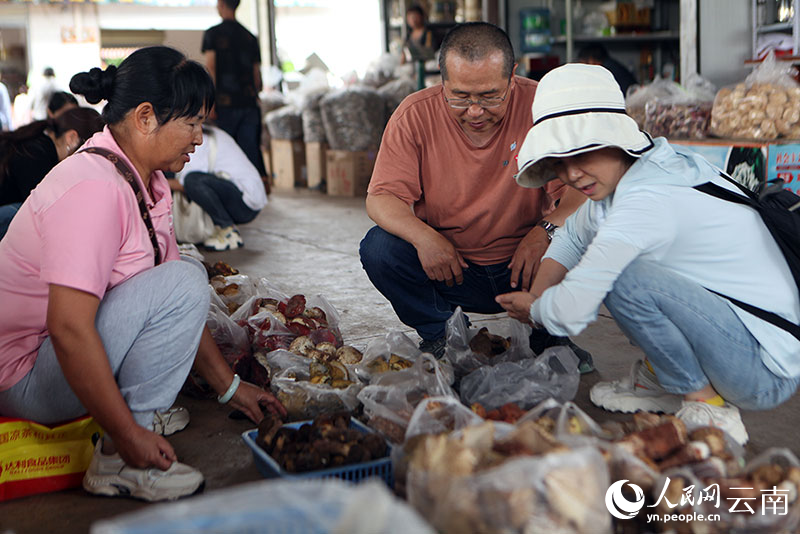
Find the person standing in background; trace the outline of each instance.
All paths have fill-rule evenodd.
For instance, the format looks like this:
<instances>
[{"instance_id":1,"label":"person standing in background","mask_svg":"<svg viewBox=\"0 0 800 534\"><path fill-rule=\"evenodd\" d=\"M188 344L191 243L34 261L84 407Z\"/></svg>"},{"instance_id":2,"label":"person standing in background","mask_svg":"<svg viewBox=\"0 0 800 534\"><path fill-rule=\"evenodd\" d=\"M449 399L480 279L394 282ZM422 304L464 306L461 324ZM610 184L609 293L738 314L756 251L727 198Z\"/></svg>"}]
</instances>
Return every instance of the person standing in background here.
<instances>
[{"instance_id":1,"label":"person standing in background","mask_svg":"<svg viewBox=\"0 0 800 534\"><path fill-rule=\"evenodd\" d=\"M223 21L219 24L210 28L204 33L202 47L207 68L214 82L216 90L216 125L233 137L256 168L266 185L267 184L265 167L260 147L261 143L262 121L258 98L259 91L263 88L260 70L261 57L257 38L235 19L235 11L239 4L239 0L218 0L217 9Z\"/></svg>"},{"instance_id":2,"label":"person standing in background","mask_svg":"<svg viewBox=\"0 0 800 534\"><path fill-rule=\"evenodd\" d=\"M14 99L12 108L13 108L12 120L13 130L31 122L31 100L28 91L28 86L25 84L21 84L18 88L18 92Z\"/></svg>"},{"instance_id":3,"label":"person standing in background","mask_svg":"<svg viewBox=\"0 0 800 534\"><path fill-rule=\"evenodd\" d=\"M12 118L12 111L10 98L8 90L5 84L0 81L0 131L8 131L13 129ZM0 80L3 78L0 74Z\"/></svg>"},{"instance_id":4,"label":"person standing in background","mask_svg":"<svg viewBox=\"0 0 800 534\"><path fill-rule=\"evenodd\" d=\"M590 43L581 48L578 54L578 62L583 63L602 66L611 72L624 95L626 95L627 91L630 86L638 83L635 77L628 68L621 63L610 56L605 46L599 43Z\"/></svg>"},{"instance_id":5,"label":"person standing in background","mask_svg":"<svg viewBox=\"0 0 800 534\"><path fill-rule=\"evenodd\" d=\"M48 67L43 70L43 78L31 88L31 96L32 116L33 120L44 120L48 118L47 107L51 97L58 89L53 68Z\"/></svg>"}]
</instances>

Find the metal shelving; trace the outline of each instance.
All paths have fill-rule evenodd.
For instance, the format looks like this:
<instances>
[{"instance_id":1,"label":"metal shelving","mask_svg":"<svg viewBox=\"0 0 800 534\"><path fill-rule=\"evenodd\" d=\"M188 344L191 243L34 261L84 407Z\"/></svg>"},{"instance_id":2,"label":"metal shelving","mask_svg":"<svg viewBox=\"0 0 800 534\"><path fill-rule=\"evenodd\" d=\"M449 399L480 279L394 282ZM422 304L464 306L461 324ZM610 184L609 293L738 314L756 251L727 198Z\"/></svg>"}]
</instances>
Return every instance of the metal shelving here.
<instances>
[{"instance_id":1,"label":"metal shelving","mask_svg":"<svg viewBox=\"0 0 800 534\"><path fill-rule=\"evenodd\" d=\"M759 13L761 9L765 9L764 18L770 18L775 16L775 12L767 8L773 5L771 0L762 3L758 0L751 0L752 18L752 47L751 49L753 61L757 61L758 36L762 34L776 32L791 32L793 44L792 57L800 55L800 0L791 0L791 7L793 14L789 21L778 22L766 24L759 24Z\"/></svg>"}]
</instances>

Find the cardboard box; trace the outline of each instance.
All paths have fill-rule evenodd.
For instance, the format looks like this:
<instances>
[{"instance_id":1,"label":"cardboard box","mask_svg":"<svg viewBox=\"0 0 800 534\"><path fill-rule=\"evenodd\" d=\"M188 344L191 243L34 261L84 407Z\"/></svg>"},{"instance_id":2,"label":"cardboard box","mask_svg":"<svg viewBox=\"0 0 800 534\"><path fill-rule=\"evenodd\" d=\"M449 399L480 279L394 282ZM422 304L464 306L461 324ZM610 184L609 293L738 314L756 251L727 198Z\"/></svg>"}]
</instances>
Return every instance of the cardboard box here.
<instances>
[{"instance_id":1,"label":"cardboard box","mask_svg":"<svg viewBox=\"0 0 800 534\"><path fill-rule=\"evenodd\" d=\"M307 170L307 184L310 189L318 188L322 181L326 179L326 161L327 143L319 142L307 142L305 148L306 152Z\"/></svg>"},{"instance_id":2,"label":"cardboard box","mask_svg":"<svg viewBox=\"0 0 800 534\"><path fill-rule=\"evenodd\" d=\"M376 151L352 151L328 150L326 159L327 167L327 193L332 196L366 196L367 189L375 162Z\"/></svg>"},{"instance_id":3,"label":"cardboard box","mask_svg":"<svg viewBox=\"0 0 800 534\"><path fill-rule=\"evenodd\" d=\"M273 138L271 141L271 162L275 188L285 190L297 187L306 187L307 182L305 152L305 144L300 140L291 140L277 139Z\"/></svg>"}]
</instances>

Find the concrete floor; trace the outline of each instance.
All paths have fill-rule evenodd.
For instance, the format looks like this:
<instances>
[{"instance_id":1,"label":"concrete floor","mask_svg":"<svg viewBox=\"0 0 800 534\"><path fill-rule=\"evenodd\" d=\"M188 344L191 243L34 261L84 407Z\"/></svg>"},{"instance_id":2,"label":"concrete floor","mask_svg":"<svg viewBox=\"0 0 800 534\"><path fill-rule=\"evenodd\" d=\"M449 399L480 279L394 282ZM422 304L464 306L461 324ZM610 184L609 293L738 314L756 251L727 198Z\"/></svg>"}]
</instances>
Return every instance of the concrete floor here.
<instances>
[{"instance_id":1,"label":"concrete floor","mask_svg":"<svg viewBox=\"0 0 800 534\"><path fill-rule=\"evenodd\" d=\"M363 198L334 198L308 191L272 194L270 203L254 222L241 228L247 248L225 253L206 253L207 261L224 260L245 274L268 279L287 293L324 294L341 314L341 330L346 343L363 347L373 338L392 330L401 330L417 337L397 320L389 304L372 286L360 267L357 244L372 224L365 212ZM169 438L181 460L200 469L206 477L206 490L218 489L260 479L249 450L241 440L241 433L252 427L252 422L228 419L229 410L213 401L202 401L181 397L177 401L191 410L192 422L186 430ZM93 497L77 489L0 503L0 534L52 533L86 533L94 521L136 510L148 505L134 500ZM588 391L597 381L623 377L640 352L630 345L607 314L601 314L600 319L574 340L592 353L599 372L583 376L576 400L578 405L600 421L619 417L594 408L588 400ZM800 456L800 400L796 397L771 412L752 412L743 414L751 439L746 451L750 457L770 447L787 447ZM471 316L474 322L488 326L491 331L502 334L510 320L505 316Z\"/></svg>"}]
</instances>

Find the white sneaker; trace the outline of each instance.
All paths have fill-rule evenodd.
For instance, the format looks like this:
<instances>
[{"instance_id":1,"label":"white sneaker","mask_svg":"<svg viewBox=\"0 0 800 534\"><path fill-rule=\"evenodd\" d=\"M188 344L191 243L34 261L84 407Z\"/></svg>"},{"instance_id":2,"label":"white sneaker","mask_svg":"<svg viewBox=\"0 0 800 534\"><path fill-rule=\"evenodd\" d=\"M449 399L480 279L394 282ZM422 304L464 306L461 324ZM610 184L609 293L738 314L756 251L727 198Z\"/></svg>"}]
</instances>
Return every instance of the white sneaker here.
<instances>
[{"instance_id":1,"label":"white sneaker","mask_svg":"<svg viewBox=\"0 0 800 534\"><path fill-rule=\"evenodd\" d=\"M119 454L107 455L102 453L103 438L96 444L93 457L83 479L83 487L87 492L98 495L132 497L149 501L172 500L195 493L204 483L204 477L199 471L187 465L175 461L166 472L155 468L141 469L130 467L120 458Z\"/></svg>"},{"instance_id":2,"label":"white sneaker","mask_svg":"<svg viewBox=\"0 0 800 534\"><path fill-rule=\"evenodd\" d=\"M221 228L217 227L215 234L210 237L203 242L203 246L209 249L216 251L234 250L243 246L244 244L238 229L232 226Z\"/></svg>"},{"instance_id":3,"label":"white sneaker","mask_svg":"<svg viewBox=\"0 0 800 534\"><path fill-rule=\"evenodd\" d=\"M590 390L590 399L597 406L607 410L628 413L642 411L673 414L681 408L682 396L667 392L660 384L656 376L648 369L643 360L639 360L633 364L629 377L609 382L599 382Z\"/></svg>"},{"instance_id":4,"label":"white sneaker","mask_svg":"<svg viewBox=\"0 0 800 534\"><path fill-rule=\"evenodd\" d=\"M676 414L689 428L701 426L710 426L717 427L726 432L738 443L743 446L747 443L749 437L738 408L727 403L723 406L716 406L700 401L683 401L681 408Z\"/></svg>"},{"instance_id":5,"label":"white sneaker","mask_svg":"<svg viewBox=\"0 0 800 534\"><path fill-rule=\"evenodd\" d=\"M190 416L188 410L182 407L175 406L164 412L155 412L153 424L153 431L164 436L169 436L186 428L190 421Z\"/></svg>"}]
</instances>

